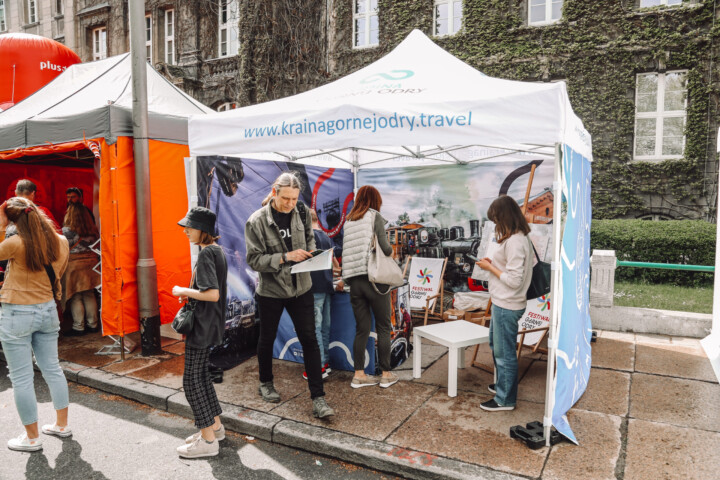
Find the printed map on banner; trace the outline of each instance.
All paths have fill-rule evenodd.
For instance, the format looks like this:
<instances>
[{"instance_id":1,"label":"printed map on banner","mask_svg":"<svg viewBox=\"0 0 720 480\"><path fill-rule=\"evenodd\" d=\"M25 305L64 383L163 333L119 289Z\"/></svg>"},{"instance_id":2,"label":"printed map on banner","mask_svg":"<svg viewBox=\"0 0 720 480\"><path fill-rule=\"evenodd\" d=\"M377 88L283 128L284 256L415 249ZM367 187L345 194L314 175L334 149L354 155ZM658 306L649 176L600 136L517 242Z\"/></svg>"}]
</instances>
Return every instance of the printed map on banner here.
<instances>
[{"instance_id":1,"label":"printed map on banner","mask_svg":"<svg viewBox=\"0 0 720 480\"><path fill-rule=\"evenodd\" d=\"M519 323L519 330L527 330L540 328L549 326L551 311L551 295L549 294L535 299L527 300L527 307L523 316ZM526 334L523 343L524 345L533 346L537 344L546 333L545 331L539 331ZM518 335L518 343L520 340L520 335Z\"/></svg>"},{"instance_id":2,"label":"printed map on banner","mask_svg":"<svg viewBox=\"0 0 720 480\"><path fill-rule=\"evenodd\" d=\"M445 258L437 259L433 258L413 257L411 261L408 280L410 287L410 303L411 309L424 309L426 306L426 297L438 294L441 282L441 274ZM434 308L436 298L429 303L429 308Z\"/></svg>"}]
</instances>

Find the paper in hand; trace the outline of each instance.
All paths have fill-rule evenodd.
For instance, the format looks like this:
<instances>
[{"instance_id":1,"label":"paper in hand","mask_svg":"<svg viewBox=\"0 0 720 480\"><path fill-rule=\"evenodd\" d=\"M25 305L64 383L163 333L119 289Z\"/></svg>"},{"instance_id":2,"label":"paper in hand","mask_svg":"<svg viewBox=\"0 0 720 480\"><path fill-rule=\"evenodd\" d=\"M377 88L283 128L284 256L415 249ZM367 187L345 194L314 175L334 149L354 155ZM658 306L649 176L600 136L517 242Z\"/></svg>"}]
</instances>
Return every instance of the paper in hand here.
<instances>
[{"instance_id":1,"label":"paper in hand","mask_svg":"<svg viewBox=\"0 0 720 480\"><path fill-rule=\"evenodd\" d=\"M314 271L332 269L333 248L330 248L317 255L296 264L291 267L291 274Z\"/></svg>"}]
</instances>

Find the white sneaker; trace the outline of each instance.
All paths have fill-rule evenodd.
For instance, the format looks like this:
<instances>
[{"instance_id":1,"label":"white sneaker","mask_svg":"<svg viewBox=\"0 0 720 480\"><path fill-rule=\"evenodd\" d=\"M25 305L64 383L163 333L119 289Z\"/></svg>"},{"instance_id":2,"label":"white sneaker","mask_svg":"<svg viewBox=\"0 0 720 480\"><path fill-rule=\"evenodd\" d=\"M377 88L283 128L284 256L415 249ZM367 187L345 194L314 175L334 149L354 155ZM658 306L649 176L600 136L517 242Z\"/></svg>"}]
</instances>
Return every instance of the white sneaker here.
<instances>
[{"instance_id":1,"label":"white sneaker","mask_svg":"<svg viewBox=\"0 0 720 480\"><path fill-rule=\"evenodd\" d=\"M200 435L193 443L183 445L177 448L177 451L180 457L185 458L198 458L216 456L219 454L219 443L217 439L210 443L206 442Z\"/></svg>"},{"instance_id":2,"label":"white sneaker","mask_svg":"<svg viewBox=\"0 0 720 480\"><path fill-rule=\"evenodd\" d=\"M57 424L50 424L48 425L43 425L41 430L44 434L57 436L60 437L68 437L72 435L72 432L69 426L61 427L57 426Z\"/></svg>"},{"instance_id":3,"label":"white sneaker","mask_svg":"<svg viewBox=\"0 0 720 480\"><path fill-rule=\"evenodd\" d=\"M17 451L37 451L42 449L42 441L40 438L32 439L28 439L27 433L23 433L16 438L10 439L7 444L9 449Z\"/></svg>"},{"instance_id":4,"label":"white sneaker","mask_svg":"<svg viewBox=\"0 0 720 480\"><path fill-rule=\"evenodd\" d=\"M225 427L221 424L220 429L214 431L214 433L216 440L221 441L225 439ZM199 437L201 437L201 432L198 432L186 438L185 443L190 444L194 442Z\"/></svg>"}]
</instances>

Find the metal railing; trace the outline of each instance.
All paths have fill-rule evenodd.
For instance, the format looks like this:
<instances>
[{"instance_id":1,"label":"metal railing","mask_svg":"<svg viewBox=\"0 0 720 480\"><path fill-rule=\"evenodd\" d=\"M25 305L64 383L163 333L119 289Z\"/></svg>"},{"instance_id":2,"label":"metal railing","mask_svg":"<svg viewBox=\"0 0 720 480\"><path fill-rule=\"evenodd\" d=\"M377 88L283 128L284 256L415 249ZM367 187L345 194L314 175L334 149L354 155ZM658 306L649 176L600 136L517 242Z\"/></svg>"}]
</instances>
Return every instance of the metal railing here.
<instances>
[{"instance_id":1,"label":"metal railing","mask_svg":"<svg viewBox=\"0 0 720 480\"><path fill-rule=\"evenodd\" d=\"M629 267L652 268L660 269L679 270L689 271L712 272L716 271L714 266L693 265L679 264L653 263L647 262L623 261L617 260L616 264L619 268L620 266Z\"/></svg>"}]
</instances>

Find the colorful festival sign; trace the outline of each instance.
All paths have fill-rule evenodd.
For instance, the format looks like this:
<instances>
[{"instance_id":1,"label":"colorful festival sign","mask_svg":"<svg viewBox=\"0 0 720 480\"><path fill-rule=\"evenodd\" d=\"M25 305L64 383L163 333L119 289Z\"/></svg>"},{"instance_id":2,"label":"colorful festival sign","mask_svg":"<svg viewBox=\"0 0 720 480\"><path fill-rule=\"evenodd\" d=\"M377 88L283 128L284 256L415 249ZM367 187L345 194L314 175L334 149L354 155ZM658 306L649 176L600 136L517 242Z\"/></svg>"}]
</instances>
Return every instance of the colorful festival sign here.
<instances>
[{"instance_id":1,"label":"colorful festival sign","mask_svg":"<svg viewBox=\"0 0 720 480\"><path fill-rule=\"evenodd\" d=\"M410 270L408 281L410 286L410 306L412 310L426 308L426 297L430 297L439 293L441 281L441 275L444 259L438 259L417 257L413 257L409 266ZM436 299L432 299L429 304L429 308L433 308Z\"/></svg>"}]
</instances>

